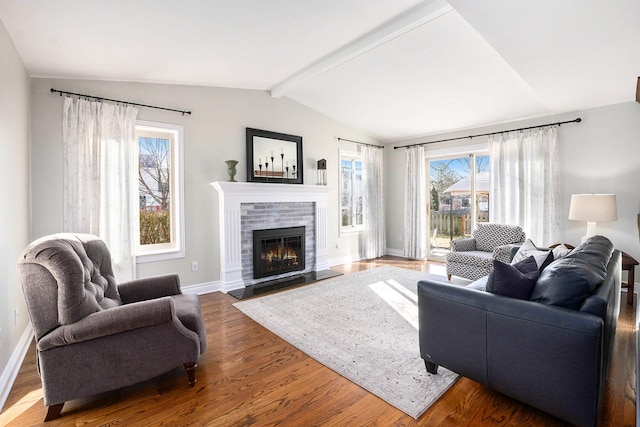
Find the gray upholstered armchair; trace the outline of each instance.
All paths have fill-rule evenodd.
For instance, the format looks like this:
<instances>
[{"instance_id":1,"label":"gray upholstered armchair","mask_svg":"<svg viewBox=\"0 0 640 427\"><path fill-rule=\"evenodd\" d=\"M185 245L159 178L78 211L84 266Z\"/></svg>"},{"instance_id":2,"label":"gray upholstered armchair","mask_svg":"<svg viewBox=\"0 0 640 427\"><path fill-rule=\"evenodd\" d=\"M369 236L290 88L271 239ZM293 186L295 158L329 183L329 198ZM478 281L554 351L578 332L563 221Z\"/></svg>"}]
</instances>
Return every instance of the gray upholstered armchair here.
<instances>
[{"instance_id":1,"label":"gray upholstered armchair","mask_svg":"<svg viewBox=\"0 0 640 427\"><path fill-rule=\"evenodd\" d=\"M451 244L451 252L446 255L446 270L449 280L453 274L473 281L488 275L492 271L494 259L507 263L513 258L512 249L515 244L522 244L525 240L525 234L520 226L488 223L478 223L476 228L472 233L472 237L453 240Z\"/></svg>"},{"instance_id":2,"label":"gray upholstered armchair","mask_svg":"<svg viewBox=\"0 0 640 427\"><path fill-rule=\"evenodd\" d=\"M206 337L198 295L182 295L177 274L136 280L116 285L112 270L110 254L104 242L93 235L64 233L45 237L30 244L23 252L18 262L18 269L29 314L35 335L39 372L42 382L45 405L49 407L45 422L58 417L66 401L123 387L150 379L180 366L185 366L190 387L194 385L196 363L206 347Z\"/></svg>"}]
</instances>

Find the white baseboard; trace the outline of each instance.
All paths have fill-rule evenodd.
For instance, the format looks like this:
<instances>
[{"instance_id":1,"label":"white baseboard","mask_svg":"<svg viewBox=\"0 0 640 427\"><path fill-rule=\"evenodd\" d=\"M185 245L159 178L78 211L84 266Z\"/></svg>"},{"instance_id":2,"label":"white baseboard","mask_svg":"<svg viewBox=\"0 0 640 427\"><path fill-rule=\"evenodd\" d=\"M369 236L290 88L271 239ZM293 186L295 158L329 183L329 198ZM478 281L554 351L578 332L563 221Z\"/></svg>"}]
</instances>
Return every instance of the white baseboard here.
<instances>
[{"instance_id":1,"label":"white baseboard","mask_svg":"<svg viewBox=\"0 0 640 427\"><path fill-rule=\"evenodd\" d=\"M33 338L33 330L30 322L25 329L20 339L0 377L0 411L2 411L14 382L23 363L26 353Z\"/></svg>"},{"instance_id":2,"label":"white baseboard","mask_svg":"<svg viewBox=\"0 0 640 427\"><path fill-rule=\"evenodd\" d=\"M354 262L362 261L362 258L358 256L346 256L341 258L334 258L329 260L330 267L347 264ZM389 255L393 256L404 257L404 252L402 249L386 248L385 251L385 255Z\"/></svg>"},{"instance_id":3,"label":"white baseboard","mask_svg":"<svg viewBox=\"0 0 640 427\"><path fill-rule=\"evenodd\" d=\"M404 251L401 249L390 248L386 248L385 250L385 254L388 255L402 257L404 257Z\"/></svg>"},{"instance_id":4,"label":"white baseboard","mask_svg":"<svg viewBox=\"0 0 640 427\"><path fill-rule=\"evenodd\" d=\"M353 256L349 255L341 258L333 258L328 260L329 267L330 267L347 264L354 262L360 261L363 259L359 256Z\"/></svg>"},{"instance_id":5,"label":"white baseboard","mask_svg":"<svg viewBox=\"0 0 640 427\"><path fill-rule=\"evenodd\" d=\"M180 288L184 294L195 294L199 295L221 291L221 281L216 281L212 282L205 283L192 285Z\"/></svg>"}]
</instances>

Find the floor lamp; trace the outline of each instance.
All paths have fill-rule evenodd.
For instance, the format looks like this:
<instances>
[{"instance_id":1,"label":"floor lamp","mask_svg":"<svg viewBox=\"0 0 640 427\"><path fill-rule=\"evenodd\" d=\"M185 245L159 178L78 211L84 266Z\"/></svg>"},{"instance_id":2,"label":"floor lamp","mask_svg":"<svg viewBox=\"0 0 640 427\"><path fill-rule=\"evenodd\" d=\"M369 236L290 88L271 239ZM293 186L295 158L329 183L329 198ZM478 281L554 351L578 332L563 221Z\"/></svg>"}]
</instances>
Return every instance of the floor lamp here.
<instances>
[{"instance_id":1,"label":"floor lamp","mask_svg":"<svg viewBox=\"0 0 640 427\"><path fill-rule=\"evenodd\" d=\"M609 221L617 221L617 206L615 194L573 194L571 198L569 217L570 220L587 221L587 229L586 234L582 239L583 243L587 238L596 234L596 222Z\"/></svg>"}]
</instances>

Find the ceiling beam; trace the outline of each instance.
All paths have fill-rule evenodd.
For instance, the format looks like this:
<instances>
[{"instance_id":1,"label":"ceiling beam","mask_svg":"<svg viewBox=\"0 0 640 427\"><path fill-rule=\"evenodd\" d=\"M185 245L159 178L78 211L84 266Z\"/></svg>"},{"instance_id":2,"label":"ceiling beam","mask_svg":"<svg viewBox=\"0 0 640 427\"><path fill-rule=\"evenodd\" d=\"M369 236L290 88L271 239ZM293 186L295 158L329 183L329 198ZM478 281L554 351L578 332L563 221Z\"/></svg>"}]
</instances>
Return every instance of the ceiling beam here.
<instances>
[{"instance_id":1,"label":"ceiling beam","mask_svg":"<svg viewBox=\"0 0 640 427\"><path fill-rule=\"evenodd\" d=\"M352 42L323 57L272 88L270 92L272 97L281 97L294 88L349 61L425 24L453 10L451 6L444 0L433 0L424 2L378 27Z\"/></svg>"}]
</instances>

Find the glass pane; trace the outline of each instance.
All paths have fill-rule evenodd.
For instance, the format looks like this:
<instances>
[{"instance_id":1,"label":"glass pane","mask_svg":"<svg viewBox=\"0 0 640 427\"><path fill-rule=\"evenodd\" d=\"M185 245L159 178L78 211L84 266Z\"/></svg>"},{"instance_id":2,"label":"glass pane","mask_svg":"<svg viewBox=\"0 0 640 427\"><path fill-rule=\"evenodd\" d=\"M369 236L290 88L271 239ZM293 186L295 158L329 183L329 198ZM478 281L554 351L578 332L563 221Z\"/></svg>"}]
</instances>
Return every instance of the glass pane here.
<instances>
[{"instance_id":1,"label":"glass pane","mask_svg":"<svg viewBox=\"0 0 640 427\"><path fill-rule=\"evenodd\" d=\"M138 166L139 186L140 218L140 245L171 243L171 224L170 185L171 145L169 139L149 137L138 137L139 149L139 162Z\"/></svg>"},{"instance_id":2,"label":"glass pane","mask_svg":"<svg viewBox=\"0 0 640 427\"><path fill-rule=\"evenodd\" d=\"M353 197L354 205L353 209L354 211L355 217L353 221L355 225L363 225L363 206L362 183L362 161L354 161L355 168L354 175L354 180Z\"/></svg>"},{"instance_id":3,"label":"glass pane","mask_svg":"<svg viewBox=\"0 0 640 427\"><path fill-rule=\"evenodd\" d=\"M429 213L430 226L429 245L429 258L442 259L449 251L451 240L470 235L472 222L471 217L471 183L470 174L472 170L472 156L435 160L429 161Z\"/></svg>"},{"instance_id":4,"label":"glass pane","mask_svg":"<svg viewBox=\"0 0 640 427\"><path fill-rule=\"evenodd\" d=\"M465 157L431 160L429 162L430 179L429 184L430 191L429 196L430 246L429 255L430 259L443 259L449 251L451 240L463 237L469 237L476 222L488 222L489 218L490 164L488 155L476 156L465 156ZM474 181L475 183L475 199L472 198ZM475 171L475 179L472 181L472 175ZM475 222L472 216L475 211Z\"/></svg>"},{"instance_id":5,"label":"glass pane","mask_svg":"<svg viewBox=\"0 0 640 427\"><path fill-rule=\"evenodd\" d=\"M489 203L490 181L490 168L489 155L483 156L476 156L476 222L489 222Z\"/></svg>"},{"instance_id":6,"label":"glass pane","mask_svg":"<svg viewBox=\"0 0 640 427\"><path fill-rule=\"evenodd\" d=\"M341 199L341 216L342 226L353 226L352 219L353 191L352 190L353 181L352 177L353 173L351 160L341 160L341 180L342 184Z\"/></svg>"}]
</instances>

